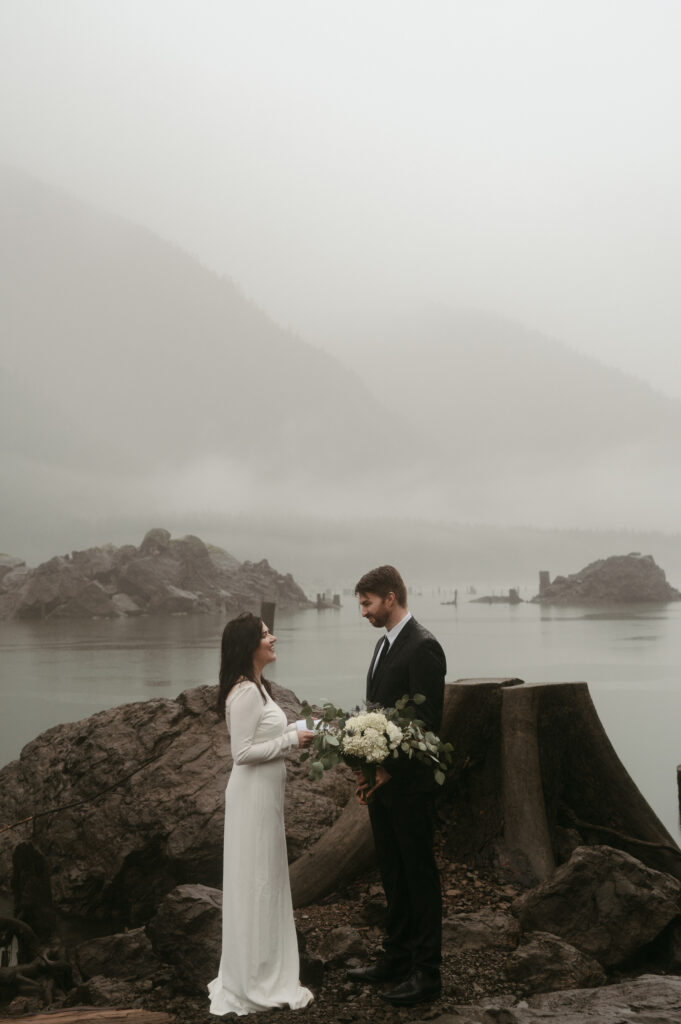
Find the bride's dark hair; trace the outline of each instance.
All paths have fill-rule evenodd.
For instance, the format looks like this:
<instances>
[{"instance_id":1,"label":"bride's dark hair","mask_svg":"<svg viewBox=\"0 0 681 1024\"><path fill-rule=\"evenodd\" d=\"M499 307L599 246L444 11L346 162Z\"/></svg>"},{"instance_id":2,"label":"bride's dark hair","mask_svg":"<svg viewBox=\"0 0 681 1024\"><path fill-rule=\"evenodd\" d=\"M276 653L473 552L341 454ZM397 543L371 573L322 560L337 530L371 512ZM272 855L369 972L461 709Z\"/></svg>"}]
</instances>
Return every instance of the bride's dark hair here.
<instances>
[{"instance_id":1,"label":"bride's dark hair","mask_svg":"<svg viewBox=\"0 0 681 1024\"><path fill-rule=\"evenodd\" d=\"M253 665L253 657L261 642L263 622L260 618L250 613L246 612L229 621L223 631L221 645L221 661L219 675L219 689L217 705L218 714L224 718L226 700L233 686L241 679L251 680L258 686L265 702L265 693L271 694L271 684L263 677L260 682L256 681Z\"/></svg>"}]
</instances>

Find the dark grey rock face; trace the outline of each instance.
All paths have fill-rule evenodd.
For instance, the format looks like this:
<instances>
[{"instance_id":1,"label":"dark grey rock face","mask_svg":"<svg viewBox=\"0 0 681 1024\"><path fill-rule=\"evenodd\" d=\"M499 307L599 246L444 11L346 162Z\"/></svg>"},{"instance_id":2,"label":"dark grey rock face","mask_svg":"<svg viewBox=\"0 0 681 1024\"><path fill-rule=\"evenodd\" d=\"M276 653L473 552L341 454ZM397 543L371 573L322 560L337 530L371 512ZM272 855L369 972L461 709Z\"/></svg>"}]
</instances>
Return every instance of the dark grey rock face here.
<instances>
[{"instance_id":1,"label":"dark grey rock face","mask_svg":"<svg viewBox=\"0 0 681 1024\"><path fill-rule=\"evenodd\" d=\"M144 977L154 973L160 966L160 961L153 951L151 943L143 927L121 933L95 938L79 944L74 951L75 962L83 978L87 980L99 976L122 979L132 979Z\"/></svg>"},{"instance_id":2,"label":"dark grey rock face","mask_svg":"<svg viewBox=\"0 0 681 1024\"><path fill-rule=\"evenodd\" d=\"M190 992L205 994L207 984L215 977L220 960L222 939L222 894L220 890L202 885L185 884L173 889L162 901L156 914L148 924L147 929L154 951L164 962L173 965L182 984Z\"/></svg>"},{"instance_id":3,"label":"dark grey rock face","mask_svg":"<svg viewBox=\"0 0 681 1024\"><path fill-rule=\"evenodd\" d=\"M522 985L524 992L543 992L599 986L605 984L606 978L605 973L598 962L555 935L543 932L534 932L527 935L515 951L510 954L506 962L506 972L508 977Z\"/></svg>"},{"instance_id":4,"label":"dark grey rock face","mask_svg":"<svg viewBox=\"0 0 681 1024\"><path fill-rule=\"evenodd\" d=\"M542 604L591 605L614 603L665 602L681 600L681 592L668 583L664 572L650 555L629 554L606 558L591 563L579 572L566 577L558 576L533 600Z\"/></svg>"},{"instance_id":5,"label":"dark grey rock face","mask_svg":"<svg viewBox=\"0 0 681 1024\"><path fill-rule=\"evenodd\" d=\"M623 1024L634 1021L638 1024L677 1024L681 1019L681 978L652 975L643 975L633 980L597 988L584 988L538 994L519 1001L504 999L488 999L477 1005L463 1005L454 1007L452 1013L434 1018L434 1024L548 1024Z\"/></svg>"},{"instance_id":6,"label":"dark grey rock face","mask_svg":"<svg viewBox=\"0 0 681 1024\"><path fill-rule=\"evenodd\" d=\"M74 552L70 555L58 556L29 571L21 560L0 556L0 618L106 618L144 614L189 614L198 612L251 610L258 611L262 600L272 601L284 608L309 606L306 596L290 574L282 575L272 568L267 561L241 563L227 552L212 546L193 536L173 540L167 530L155 527L146 534L139 548L129 544L117 549L111 545Z\"/></svg>"},{"instance_id":7,"label":"dark grey rock face","mask_svg":"<svg viewBox=\"0 0 681 1024\"><path fill-rule=\"evenodd\" d=\"M110 922L113 931L147 922L166 893L186 881L218 886L222 878L224 791L232 764L227 730L215 713L216 687L204 686L183 692L176 700L156 699L116 707L79 722L53 727L25 746L19 759L0 770L0 828L34 815L34 821L13 830L0 850L0 878L10 879L13 847L28 837L49 866L53 902L59 912ZM287 841L295 856L314 843L340 812L354 787L344 773L330 773L322 785L312 785L295 749L285 756L289 775L286 808ZM299 703L292 692L273 685L273 693L291 721L299 715Z\"/></svg>"},{"instance_id":8,"label":"dark grey rock face","mask_svg":"<svg viewBox=\"0 0 681 1024\"><path fill-rule=\"evenodd\" d=\"M517 945L520 933L518 922L509 914L489 909L473 913L462 913L446 918L443 922L443 944L446 948L460 950L469 950L491 948L513 948Z\"/></svg>"},{"instance_id":9,"label":"dark grey rock face","mask_svg":"<svg viewBox=\"0 0 681 1024\"><path fill-rule=\"evenodd\" d=\"M11 586L16 585L19 576L25 577L28 569L24 561L13 556L2 554L0 556L0 591L11 588Z\"/></svg>"},{"instance_id":10,"label":"dark grey rock face","mask_svg":"<svg viewBox=\"0 0 681 1024\"><path fill-rule=\"evenodd\" d=\"M627 853L604 846L577 848L568 862L561 866L549 880L519 897L512 906L524 931L551 932L607 967L623 963L634 953L659 935L681 911L681 883L671 876L649 868Z\"/></svg>"}]
</instances>

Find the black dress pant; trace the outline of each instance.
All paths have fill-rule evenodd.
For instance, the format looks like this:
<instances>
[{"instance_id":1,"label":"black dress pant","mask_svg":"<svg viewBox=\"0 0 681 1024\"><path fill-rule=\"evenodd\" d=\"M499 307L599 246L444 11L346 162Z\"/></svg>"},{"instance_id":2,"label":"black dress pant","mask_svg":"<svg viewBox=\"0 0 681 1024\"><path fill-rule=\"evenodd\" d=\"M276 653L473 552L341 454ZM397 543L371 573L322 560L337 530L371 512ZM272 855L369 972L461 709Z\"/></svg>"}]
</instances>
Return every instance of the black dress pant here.
<instances>
[{"instance_id":1,"label":"black dress pant","mask_svg":"<svg viewBox=\"0 0 681 1024\"><path fill-rule=\"evenodd\" d=\"M442 903L439 874L433 851L434 817L434 796L426 792L408 794L383 792L379 789L368 806L379 867L388 907L387 932L384 947L387 958L405 965L406 970L422 970L428 974L438 974L441 962Z\"/></svg>"}]
</instances>

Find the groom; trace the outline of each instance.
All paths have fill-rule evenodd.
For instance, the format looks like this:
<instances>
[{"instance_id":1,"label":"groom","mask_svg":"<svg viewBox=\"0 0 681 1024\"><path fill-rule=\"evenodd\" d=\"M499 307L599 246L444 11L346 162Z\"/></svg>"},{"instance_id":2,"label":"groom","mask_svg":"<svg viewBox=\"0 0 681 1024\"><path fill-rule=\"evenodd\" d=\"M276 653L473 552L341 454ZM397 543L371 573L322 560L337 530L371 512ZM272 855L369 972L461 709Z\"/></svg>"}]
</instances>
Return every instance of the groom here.
<instances>
[{"instance_id":1,"label":"groom","mask_svg":"<svg viewBox=\"0 0 681 1024\"><path fill-rule=\"evenodd\" d=\"M387 769L378 765L375 786L371 789L362 781L357 792L361 803L369 801L369 813L388 910L387 929L383 953L375 963L347 972L352 980L373 982L398 981L398 986L380 996L395 1006L408 1006L438 998L440 994L441 934L442 907L439 876L433 850L435 784L432 771L422 763L405 759L389 760ZM411 616L408 610L406 587L398 571L393 566L381 566L363 575L355 587L363 617L373 626L386 631L377 643L367 677L367 702L391 708L404 695L422 694L426 699L417 710L427 729L439 734L444 700L445 655L437 639Z\"/></svg>"}]
</instances>

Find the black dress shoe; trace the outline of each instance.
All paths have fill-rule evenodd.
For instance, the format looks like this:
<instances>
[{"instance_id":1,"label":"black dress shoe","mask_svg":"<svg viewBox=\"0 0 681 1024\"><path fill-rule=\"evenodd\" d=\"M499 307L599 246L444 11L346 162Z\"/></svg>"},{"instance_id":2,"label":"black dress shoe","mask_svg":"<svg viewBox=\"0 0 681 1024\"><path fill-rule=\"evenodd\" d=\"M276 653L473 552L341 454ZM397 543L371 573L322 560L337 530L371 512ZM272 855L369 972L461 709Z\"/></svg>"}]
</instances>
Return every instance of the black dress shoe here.
<instances>
[{"instance_id":1,"label":"black dress shoe","mask_svg":"<svg viewBox=\"0 0 681 1024\"><path fill-rule=\"evenodd\" d=\"M364 967L351 969L347 971L347 976L351 981L376 983L386 981L394 981L405 978L408 973L409 968L406 966L397 962L385 959L379 959L374 964Z\"/></svg>"},{"instance_id":2,"label":"black dress shoe","mask_svg":"<svg viewBox=\"0 0 681 1024\"><path fill-rule=\"evenodd\" d=\"M379 994L381 998L396 1006L410 1006L425 1002L430 1002L439 998L441 994L441 983L439 975L430 975L417 969L407 979L391 991Z\"/></svg>"}]
</instances>

